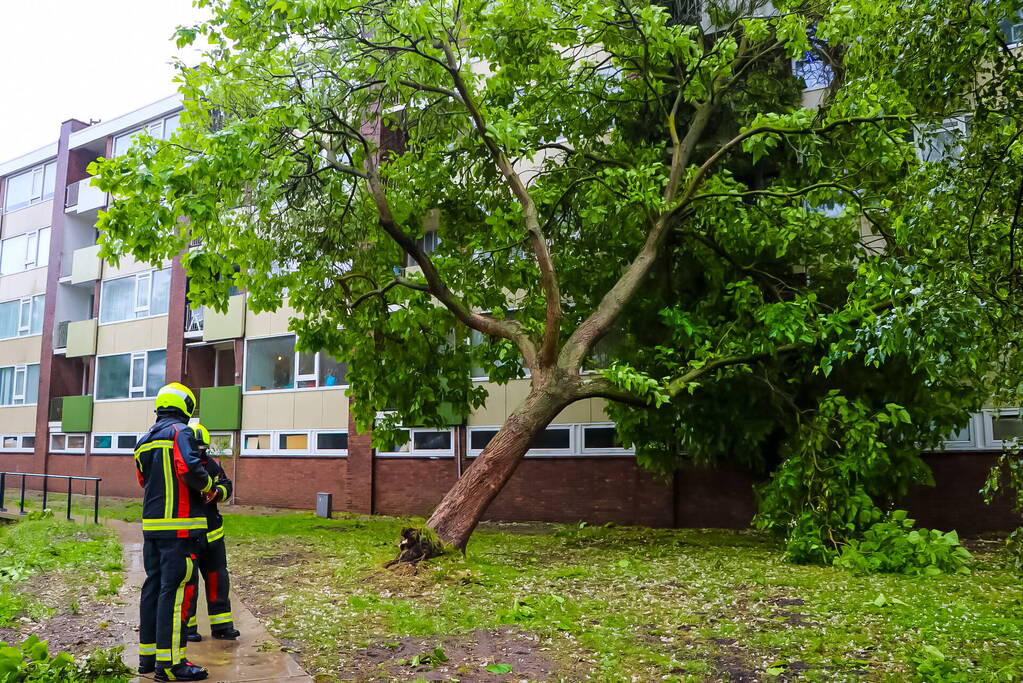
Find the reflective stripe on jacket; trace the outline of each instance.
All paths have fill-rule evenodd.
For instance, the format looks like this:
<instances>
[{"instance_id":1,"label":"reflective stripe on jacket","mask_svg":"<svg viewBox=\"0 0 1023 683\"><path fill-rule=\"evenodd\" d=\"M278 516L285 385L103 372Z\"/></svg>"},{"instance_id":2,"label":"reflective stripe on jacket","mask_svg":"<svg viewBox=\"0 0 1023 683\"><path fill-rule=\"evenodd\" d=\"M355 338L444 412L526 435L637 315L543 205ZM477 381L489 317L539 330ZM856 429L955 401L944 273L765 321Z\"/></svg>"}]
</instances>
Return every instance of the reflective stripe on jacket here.
<instances>
[{"instance_id":1,"label":"reflective stripe on jacket","mask_svg":"<svg viewBox=\"0 0 1023 683\"><path fill-rule=\"evenodd\" d=\"M203 536L207 531L206 511L201 494L211 489L214 483L198 458L194 434L184 421L174 416L160 415L156 423L137 443L135 453L138 480L145 489L142 514L143 535L150 538L182 538Z\"/></svg>"}]
</instances>

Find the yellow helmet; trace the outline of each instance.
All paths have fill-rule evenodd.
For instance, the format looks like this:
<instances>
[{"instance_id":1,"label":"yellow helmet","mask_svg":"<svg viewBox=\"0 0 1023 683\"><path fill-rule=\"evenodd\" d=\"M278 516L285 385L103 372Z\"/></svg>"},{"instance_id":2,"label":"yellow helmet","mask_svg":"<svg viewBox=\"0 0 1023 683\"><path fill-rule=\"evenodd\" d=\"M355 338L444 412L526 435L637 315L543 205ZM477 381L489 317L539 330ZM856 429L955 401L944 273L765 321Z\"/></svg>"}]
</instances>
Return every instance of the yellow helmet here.
<instances>
[{"instance_id":1,"label":"yellow helmet","mask_svg":"<svg viewBox=\"0 0 1023 683\"><path fill-rule=\"evenodd\" d=\"M209 446L211 442L209 430L205 426L200 423L195 423L192 427L196 439L200 445Z\"/></svg>"},{"instance_id":2,"label":"yellow helmet","mask_svg":"<svg viewBox=\"0 0 1023 683\"><path fill-rule=\"evenodd\" d=\"M162 408L176 408L182 411L186 417L191 417L196 407L196 401L194 395L190 389L181 383L174 382L166 385L160 389L157 395L155 404L157 409Z\"/></svg>"}]
</instances>

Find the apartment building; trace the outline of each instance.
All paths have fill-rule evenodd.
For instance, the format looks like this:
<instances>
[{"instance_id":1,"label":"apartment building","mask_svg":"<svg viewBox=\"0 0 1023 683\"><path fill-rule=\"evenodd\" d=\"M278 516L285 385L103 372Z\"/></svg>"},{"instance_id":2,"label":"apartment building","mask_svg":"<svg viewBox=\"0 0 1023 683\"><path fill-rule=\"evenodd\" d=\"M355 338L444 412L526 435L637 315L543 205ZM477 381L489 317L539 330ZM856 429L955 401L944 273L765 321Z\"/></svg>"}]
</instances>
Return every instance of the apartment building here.
<instances>
[{"instance_id":1,"label":"apartment building","mask_svg":"<svg viewBox=\"0 0 1023 683\"><path fill-rule=\"evenodd\" d=\"M310 508L318 491L334 493L335 508L362 513L425 514L439 501L528 391L528 379L501 386L476 377L490 392L486 405L441 430L409 429L407 442L382 451L371 448L370 435L357 433L350 419L345 366L325 353L298 353L289 326L290 308L257 315L247 308L244 292L233 295L224 314L189 306L185 273L177 260L156 267L133 260L107 264L98 257L96 219L109 197L91 185L86 169L96 157L121 154L139 131L166 138L176 128L182 100L176 95L103 123L63 122L55 143L0 164L0 470L101 477L104 494L138 496L132 453L136 438L152 424L154 393L167 381L183 381L199 396L198 417L212 431L213 445L235 482L236 502ZM638 467L631 452L618 446L602 401L595 399L568 407L543 434L487 514L496 519L609 522L663 526L747 526L755 509L749 477L737 471L689 469L678 472L672 481L660 481ZM1014 526L1008 509L982 507L976 492L1003 439L1023 432L1019 413L982 413L940 453L930 456L940 488L916 494L914 511L924 521L963 530ZM809 102L827 74L812 76L808 64L794 65L805 72Z\"/></svg>"}]
</instances>

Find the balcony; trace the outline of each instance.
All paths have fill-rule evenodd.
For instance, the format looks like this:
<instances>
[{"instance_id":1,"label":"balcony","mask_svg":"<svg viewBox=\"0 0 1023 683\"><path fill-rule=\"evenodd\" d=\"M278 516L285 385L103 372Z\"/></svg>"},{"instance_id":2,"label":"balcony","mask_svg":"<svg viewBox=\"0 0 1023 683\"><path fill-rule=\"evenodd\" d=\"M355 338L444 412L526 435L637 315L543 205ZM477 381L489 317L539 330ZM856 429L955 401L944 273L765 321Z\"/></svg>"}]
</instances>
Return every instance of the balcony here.
<instances>
[{"instance_id":1,"label":"balcony","mask_svg":"<svg viewBox=\"0 0 1023 683\"><path fill-rule=\"evenodd\" d=\"M99 244L74 250L72 258L72 268L70 284L75 285L91 283L101 278L102 262L99 257Z\"/></svg>"},{"instance_id":2,"label":"balcony","mask_svg":"<svg viewBox=\"0 0 1023 683\"><path fill-rule=\"evenodd\" d=\"M204 330L204 308L200 306L197 308L190 308L186 309L185 315L184 338L202 338Z\"/></svg>"},{"instance_id":3,"label":"balcony","mask_svg":"<svg viewBox=\"0 0 1023 683\"><path fill-rule=\"evenodd\" d=\"M245 323L245 304L244 293L230 297L227 310L223 313L212 310L204 312L203 331L203 340L208 342L240 338L244 335Z\"/></svg>"},{"instance_id":4,"label":"balcony","mask_svg":"<svg viewBox=\"0 0 1023 683\"><path fill-rule=\"evenodd\" d=\"M72 184L67 187L65 199L65 212L83 213L101 208L107 205L107 193L91 185L93 178L89 177Z\"/></svg>"},{"instance_id":5,"label":"balcony","mask_svg":"<svg viewBox=\"0 0 1023 683\"><path fill-rule=\"evenodd\" d=\"M48 415L48 421L51 423L58 423L62 421L63 407L63 403L64 397L54 397L50 399Z\"/></svg>"},{"instance_id":6,"label":"balcony","mask_svg":"<svg viewBox=\"0 0 1023 683\"><path fill-rule=\"evenodd\" d=\"M92 396L85 396L67 396L62 398L61 421L61 431L65 433L82 432L92 431L93 405Z\"/></svg>"},{"instance_id":7,"label":"balcony","mask_svg":"<svg viewBox=\"0 0 1023 683\"><path fill-rule=\"evenodd\" d=\"M240 385L213 387L202 388L200 392L199 408L202 424L211 430L236 430L241 428L241 402L242 394Z\"/></svg>"},{"instance_id":8,"label":"balcony","mask_svg":"<svg viewBox=\"0 0 1023 683\"><path fill-rule=\"evenodd\" d=\"M87 320L68 322L66 357L78 357L95 355L96 351L97 331L98 321L95 317Z\"/></svg>"},{"instance_id":9,"label":"balcony","mask_svg":"<svg viewBox=\"0 0 1023 683\"><path fill-rule=\"evenodd\" d=\"M70 321L65 320L57 323L54 329L53 342L53 350L59 350L66 349L67 346L68 332Z\"/></svg>"}]
</instances>

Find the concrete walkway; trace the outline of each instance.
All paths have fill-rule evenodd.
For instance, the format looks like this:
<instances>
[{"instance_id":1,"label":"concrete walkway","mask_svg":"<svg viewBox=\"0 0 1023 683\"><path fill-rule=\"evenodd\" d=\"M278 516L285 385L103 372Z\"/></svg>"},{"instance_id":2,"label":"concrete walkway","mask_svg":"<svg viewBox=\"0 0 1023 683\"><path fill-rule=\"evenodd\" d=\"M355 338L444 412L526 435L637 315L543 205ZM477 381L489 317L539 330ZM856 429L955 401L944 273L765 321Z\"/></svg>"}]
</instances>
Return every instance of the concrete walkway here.
<instances>
[{"instance_id":1,"label":"concrete walkway","mask_svg":"<svg viewBox=\"0 0 1023 683\"><path fill-rule=\"evenodd\" d=\"M210 638L205 601L202 595L200 582L199 615L199 632L205 637L201 643L188 643L187 654L190 661L206 667L210 672L209 682L234 683L265 681L279 681L287 683L314 683L314 679L307 674L290 655L280 650L279 644L244 605L232 589L231 596L235 627L243 634L238 641L221 641ZM117 531L124 550L126 574L126 589L131 601L126 608L129 622L137 625L140 590L145 577L142 556L141 524L131 524L115 520L106 520L106 524ZM130 631L125 638L125 662L134 670L138 664L138 632ZM151 676L138 676L135 681L151 681Z\"/></svg>"}]
</instances>

